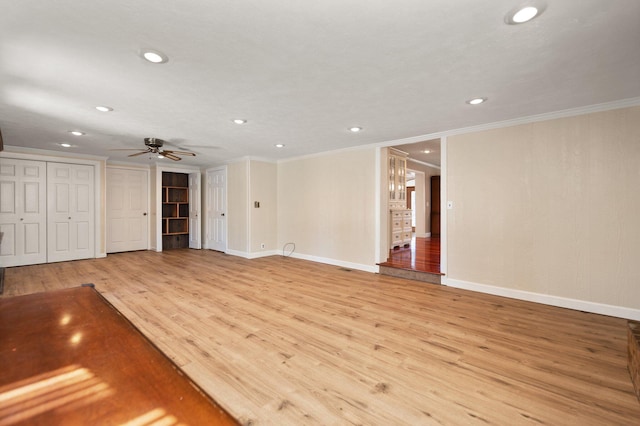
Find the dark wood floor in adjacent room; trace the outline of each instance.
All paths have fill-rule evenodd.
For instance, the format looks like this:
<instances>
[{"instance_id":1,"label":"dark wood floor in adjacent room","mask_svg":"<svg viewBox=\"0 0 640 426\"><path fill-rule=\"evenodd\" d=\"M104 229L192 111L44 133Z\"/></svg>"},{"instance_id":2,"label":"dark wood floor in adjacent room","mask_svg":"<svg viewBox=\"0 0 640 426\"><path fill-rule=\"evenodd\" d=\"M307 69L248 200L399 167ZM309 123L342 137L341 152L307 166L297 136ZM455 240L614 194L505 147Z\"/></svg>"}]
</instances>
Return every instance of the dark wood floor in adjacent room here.
<instances>
[{"instance_id":1,"label":"dark wood floor in adjacent room","mask_svg":"<svg viewBox=\"0 0 640 426\"><path fill-rule=\"evenodd\" d=\"M390 250L388 258L386 262L379 264L382 266L437 274L441 274L441 255L440 246L441 242L439 237L413 237L410 247L403 247Z\"/></svg>"},{"instance_id":2,"label":"dark wood floor in adjacent room","mask_svg":"<svg viewBox=\"0 0 640 426\"><path fill-rule=\"evenodd\" d=\"M101 293L222 406L246 425L324 425L328 424L423 425L521 425L632 425L640 420L640 408L626 366L626 320L531 303L278 256L249 260L204 250L177 249L159 253L149 251L115 254L99 259L10 268L6 269L4 297L68 287L91 281ZM0 351L9 350L0 337Z\"/></svg>"}]
</instances>

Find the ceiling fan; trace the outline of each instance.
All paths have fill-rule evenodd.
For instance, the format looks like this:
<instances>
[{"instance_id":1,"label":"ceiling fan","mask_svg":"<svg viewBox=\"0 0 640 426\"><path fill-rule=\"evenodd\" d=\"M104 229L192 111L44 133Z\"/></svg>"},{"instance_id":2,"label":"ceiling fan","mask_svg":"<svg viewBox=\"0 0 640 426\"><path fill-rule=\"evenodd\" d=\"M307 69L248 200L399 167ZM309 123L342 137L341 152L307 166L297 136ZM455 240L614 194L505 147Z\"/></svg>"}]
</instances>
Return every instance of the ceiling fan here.
<instances>
[{"instance_id":1,"label":"ceiling fan","mask_svg":"<svg viewBox=\"0 0 640 426\"><path fill-rule=\"evenodd\" d=\"M165 141L161 139L157 138L144 138L144 142L147 148L139 150L140 152L135 153L128 156L129 157L133 157L150 153L170 159L174 161L180 161L182 156L196 156L196 154L192 152L185 151L163 150L161 149ZM124 149L127 150L133 150L131 149Z\"/></svg>"}]
</instances>

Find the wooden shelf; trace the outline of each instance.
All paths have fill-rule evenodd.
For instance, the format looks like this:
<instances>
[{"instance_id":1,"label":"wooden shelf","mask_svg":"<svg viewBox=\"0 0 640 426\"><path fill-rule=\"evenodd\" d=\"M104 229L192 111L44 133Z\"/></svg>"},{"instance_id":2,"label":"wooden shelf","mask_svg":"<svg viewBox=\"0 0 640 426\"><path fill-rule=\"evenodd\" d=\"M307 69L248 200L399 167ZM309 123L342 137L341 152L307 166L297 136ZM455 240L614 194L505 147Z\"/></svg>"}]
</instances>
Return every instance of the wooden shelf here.
<instances>
[{"instance_id":1,"label":"wooden shelf","mask_svg":"<svg viewBox=\"0 0 640 426\"><path fill-rule=\"evenodd\" d=\"M188 247L189 233L189 202L188 175L180 173L163 172L162 205L162 223L163 249Z\"/></svg>"},{"instance_id":2,"label":"wooden shelf","mask_svg":"<svg viewBox=\"0 0 640 426\"><path fill-rule=\"evenodd\" d=\"M188 188L167 187L163 187L165 194L165 202L172 203L188 203Z\"/></svg>"},{"instance_id":3,"label":"wooden shelf","mask_svg":"<svg viewBox=\"0 0 640 426\"><path fill-rule=\"evenodd\" d=\"M184 173L163 172L162 181L162 187L173 187L188 188L189 184L188 179L188 175Z\"/></svg>"}]
</instances>

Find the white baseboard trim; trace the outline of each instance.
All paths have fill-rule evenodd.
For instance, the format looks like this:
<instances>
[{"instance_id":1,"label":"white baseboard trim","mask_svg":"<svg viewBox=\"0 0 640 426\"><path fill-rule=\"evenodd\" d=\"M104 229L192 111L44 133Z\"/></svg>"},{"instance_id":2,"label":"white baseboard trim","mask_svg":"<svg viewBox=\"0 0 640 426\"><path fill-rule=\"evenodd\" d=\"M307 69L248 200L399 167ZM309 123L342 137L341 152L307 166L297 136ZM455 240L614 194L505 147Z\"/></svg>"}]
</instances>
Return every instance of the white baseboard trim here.
<instances>
[{"instance_id":1,"label":"white baseboard trim","mask_svg":"<svg viewBox=\"0 0 640 426\"><path fill-rule=\"evenodd\" d=\"M349 262L333 259L297 253L294 252L289 256L294 258L343 267L346 268L364 271L374 273L379 273L379 266L373 266ZM282 256L282 252L278 250L274 250L257 252L252 253L234 250L227 250L225 253L230 255L242 257L248 259L252 259L269 256L277 255Z\"/></svg>"},{"instance_id":2,"label":"white baseboard trim","mask_svg":"<svg viewBox=\"0 0 640 426\"><path fill-rule=\"evenodd\" d=\"M443 284L450 287L474 291L499 296L527 301L576 310L633 320L640 320L640 310L636 309L598 303L563 297L501 287L447 278L443 280Z\"/></svg>"},{"instance_id":3,"label":"white baseboard trim","mask_svg":"<svg viewBox=\"0 0 640 426\"><path fill-rule=\"evenodd\" d=\"M231 255L241 257L248 259L253 259L270 256L281 254L277 250L273 250L256 252L247 252L235 250L227 249L224 253Z\"/></svg>"},{"instance_id":4,"label":"white baseboard trim","mask_svg":"<svg viewBox=\"0 0 640 426\"><path fill-rule=\"evenodd\" d=\"M343 261L335 259L321 257L310 255L303 254L294 252L289 256L295 258L305 260L337 266L352 269L364 271L366 272L377 273L379 272L379 266L375 265L374 266Z\"/></svg>"}]
</instances>

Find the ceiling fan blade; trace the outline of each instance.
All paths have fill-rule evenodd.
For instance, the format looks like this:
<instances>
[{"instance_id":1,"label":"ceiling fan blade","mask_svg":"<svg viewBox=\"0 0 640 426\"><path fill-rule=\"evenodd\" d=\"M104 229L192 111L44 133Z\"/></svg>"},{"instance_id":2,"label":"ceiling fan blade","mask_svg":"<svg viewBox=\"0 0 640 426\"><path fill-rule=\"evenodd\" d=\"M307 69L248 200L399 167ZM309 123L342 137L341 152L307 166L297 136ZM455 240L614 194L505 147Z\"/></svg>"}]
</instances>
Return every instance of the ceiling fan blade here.
<instances>
[{"instance_id":1,"label":"ceiling fan blade","mask_svg":"<svg viewBox=\"0 0 640 426\"><path fill-rule=\"evenodd\" d=\"M132 154L127 157L133 157L149 153L149 151L143 151L133 154Z\"/></svg>"},{"instance_id":2,"label":"ceiling fan blade","mask_svg":"<svg viewBox=\"0 0 640 426\"><path fill-rule=\"evenodd\" d=\"M204 149L220 149L222 148L218 146L208 145L185 145L184 148L191 149L197 149L195 150Z\"/></svg>"},{"instance_id":3,"label":"ceiling fan blade","mask_svg":"<svg viewBox=\"0 0 640 426\"><path fill-rule=\"evenodd\" d=\"M169 152L164 151L159 154L163 156L163 157L168 158L174 161L180 161L181 159L181 158Z\"/></svg>"},{"instance_id":4,"label":"ceiling fan blade","mask_svg":"<svg viewBox=\"0 0 640 426\"><path fill-rule=\"evenodd\" d=\"M192 152L183 151L165 150L167 151L163 151L163 152L175 154L191 156L196 156L196 154Z\"/></svg>"}]
</instances>

